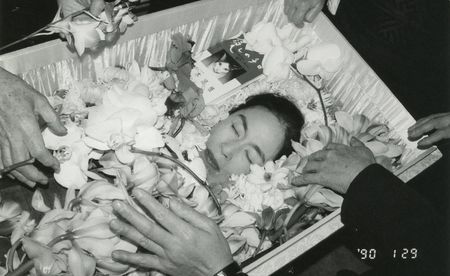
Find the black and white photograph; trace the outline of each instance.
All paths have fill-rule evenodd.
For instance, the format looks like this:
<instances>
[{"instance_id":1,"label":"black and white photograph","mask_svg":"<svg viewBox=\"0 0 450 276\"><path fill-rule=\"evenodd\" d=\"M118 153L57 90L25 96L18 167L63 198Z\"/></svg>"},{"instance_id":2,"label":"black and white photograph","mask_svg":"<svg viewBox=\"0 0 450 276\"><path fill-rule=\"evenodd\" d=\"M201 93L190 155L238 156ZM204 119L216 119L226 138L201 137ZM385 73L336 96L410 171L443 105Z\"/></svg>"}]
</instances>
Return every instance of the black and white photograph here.
<instances>
[{"instance_id":1,"label":"black and white photograph","mask_svg":"<svg viewBox=\"0 0 450 276\"><path fill-rule=\"evenodd\" d=\"M208 57L201 61L205 65L215 78L216 78L223 84L224 84L240 76L246 72L245 69L224 50L221 50Z\"/></svg>"},{"instance_id":2,"label":"black and white photograph","mask_svg":"<svg viewBox=\"0 0 450 276\"><path fill-rule=\"evenodd\" d=\"M0 0L0 276L43 275L103 276L108 275L143 276L450 276L450 90L449 82L450 0L171 0Z\"/></svg>"}]
</instances>

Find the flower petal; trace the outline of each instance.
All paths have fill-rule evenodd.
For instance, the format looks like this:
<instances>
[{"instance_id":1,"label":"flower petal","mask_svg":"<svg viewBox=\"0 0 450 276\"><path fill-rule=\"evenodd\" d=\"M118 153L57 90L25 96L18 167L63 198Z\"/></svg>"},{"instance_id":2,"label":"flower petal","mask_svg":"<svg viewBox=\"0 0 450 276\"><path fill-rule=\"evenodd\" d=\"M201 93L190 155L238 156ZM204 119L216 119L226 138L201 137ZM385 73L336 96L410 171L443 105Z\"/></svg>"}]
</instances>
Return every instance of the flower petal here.
<instances>
[{"instance_id":1,"label":"flower petal","mask_svg":"<svg viewBox=\"0 0 450 276\"><path fill-rule=\"evenodd\" d=\"M60 172L54 174L55 179L58 183L59 184L67 188L80 189L83 185L87 183L87 177L85 174L78 165L74 164L70 162L65 162L61 164L60 168Z\"/></svg>"},{"instance_id":2,"label":"flower petal","mask_svg":"<svg viewBox=\"0 0 450 276\"><path fill-rule=\"evenodd\" d=\"M257 228L246 228L241 232L241 236L245 237L247 241L248 244L253 247L257 247L258 246L260 242L259 233L256 229Z\"/></svg>"},{"instance_id":3,"label":"flower petal","mask_svg":"<svg viewBox=\"0 0 450 276\"><path fill-rule=\"evenodd\" d=\"M135 142L134 147L141 150L147 151L151 151L156 148L160 148L164 146L164 140L160 132L155 128L151 126L138 126L136 129Z\"/></svg>"},{"instance_id":4,"label":"flower petal","mask_svg":"<svg viewBox=\"0 0 450 276\"><path fill-rule=\"evenodd\" d=\"M32 197L32 206L35 210L40 212L45 213L51 210L45 203L41 192L39 189L36 189Z\"/></svg>"},{"instance_id":5,"label":"flower petal","mask_svg":"<svg viewBox=\"0 0 450 276\"><path fill-rule=\"evenodd\" d=\"M94 275L95 271L96 262L94 258L83 253L81 249L77 246L73 248L67 252L69 270L73 276L90 276Z\"/></svg>"},{"instance_id":6,"label":"flower petal","mask_svg":"<svg viewBox=\"0 0 450 276\"><path fill-rule=\"evenodd\" d=\"M245 212L236 212L229 217L227 218L221 223L221 227L243 227L248 226L254 223L255 223L256 219L252 216Z\"/></svg>"}]
</instances>

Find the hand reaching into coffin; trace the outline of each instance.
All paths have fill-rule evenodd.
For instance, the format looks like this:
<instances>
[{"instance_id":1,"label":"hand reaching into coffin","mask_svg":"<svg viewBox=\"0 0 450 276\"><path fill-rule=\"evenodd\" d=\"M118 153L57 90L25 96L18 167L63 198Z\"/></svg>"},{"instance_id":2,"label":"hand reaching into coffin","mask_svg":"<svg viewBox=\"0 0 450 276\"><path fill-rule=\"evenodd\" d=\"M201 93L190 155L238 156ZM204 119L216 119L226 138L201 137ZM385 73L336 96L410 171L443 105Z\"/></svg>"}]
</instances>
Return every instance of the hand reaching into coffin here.
<instances>
[{"instance_id":1,"label":"hand reaching into coffin","mask_svg":"<svg viewBox=\"0 0 450 276\"><path fill-rule=\"evenodd\" d=\"M445 139L450 139L450 113L441 113L439 114L434 114L419 120L412 126L408 130L408 138L413 141L419 140L418 145L419 148L428 148L432 146Z\"/></svg>"},{"instance_id":2,"label":"hand reaching into coffin","mask_svg":"<svg viewBox=\"0 0 450 276\"><path fill-rule=\"evenodd\" d=\"M165 208L155 199L143 190L135 189L133 193L137 200L153 217L154 221L147 218L125 203L119 201L113 202L113 208L127 223L117 220L113 220L110 225L111 229L116 233L139 245L144 249L148 250L148 253L132 253L124 251L114 251L112 257L117 261L143 268L154 269L170 275L212 276L233 261L228 244L217 225L211 220L195 211L188 206L174 199L171 200L169 209Z\"/></svg>"},{"instance_id":3,"label":"hand reaching into coffin","mask_svg":"<svg viewBox=\"0 0 450 276\"><path fill-rule=\"evenodd\" d=\"M284 0L284 12L287 16L289 21L295 24L299 28L303 27L305 21L307 22L311 22L315 19L322 9L325 3L325 0Z\"/></svg>"},{"instance_id":4,"label":"hand reaching into coffin","mask_svg":"<svg viewBox=\"0 0 450 276\"><path fill-rule=\"evenodd\" d=\"M55 134L62 135L66 134L66 130L46 98L27 84L21 79L10 73L2 68L0 68L0 170L13 164L24 161L32 157L36 158L39 162L58 171L59 167L59 161L51 155L49 151L45 148L38 122L39 116ZM47 177L35 167L31 164L19 168L11 172L9 175L30 186L34 186L36 182L44 184L48 181Z\"/></svg>"},{"instance_id":5,"label":"hand reaching into coffin","mask_svg":"<svg viewBox=\"0 0 450 276\"><path fill-rule=\"evenodd\" d=\"M310 155L307 163L303 170L302 175L293 179L293 185L298 186L313 184L319 184L343 194L346 193L351 183L360 172L370 165L376 163L376 161L372 153L362 142L355 138L350 141L351 146L347 146L342 144L330 144L323 150L321 150Z\"/></svg>"},{"instance_id":6,"label":"hand reaching into coffin","mask_svg":"<svg viewBox=\"0 0 450 276\"><path fill-rule=\"evenodd\" d=\"M94 15L97 16L105 9L105 1L103 0L58 0L58 3L64 16L67 16L75 12L83 9L89 7L89 11Z\"/></svg>"}]
</instances>

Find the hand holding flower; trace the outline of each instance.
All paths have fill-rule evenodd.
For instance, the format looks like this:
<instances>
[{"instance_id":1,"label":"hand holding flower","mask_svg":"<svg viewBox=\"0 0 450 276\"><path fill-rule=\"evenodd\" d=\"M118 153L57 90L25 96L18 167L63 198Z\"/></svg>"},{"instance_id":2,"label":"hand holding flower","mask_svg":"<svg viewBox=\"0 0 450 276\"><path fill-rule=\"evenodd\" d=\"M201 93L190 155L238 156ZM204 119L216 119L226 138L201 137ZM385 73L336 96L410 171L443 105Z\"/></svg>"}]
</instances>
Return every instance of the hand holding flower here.
<instances>
[{"instance_id":1,"label":"hand holding flower","mask_svg":"<svg viewBox=\"0 0 450 276\"><path fill-rule=\"evenodd\" d=\"M119 213L121 217L127 220L131 225L115 219L110 225L113 231L140 245L140 246L152 253L131 253L123 251L114 251L112 255L115 260L145 268L151 268L172 275L212 275L230 263L232 259L229 247L220 230L215 223L177 200L170 200L170 210L165 208L151 196L142 190L136 189L133 193L141 205L150 212L155 221L149 219L124 203L116 201L113 205L115 211Z\"/></svg>"},{"instance_id":2,"label":"hand holding flower","mask_svg":"<svg viewBox=\"0 0 450 276\"><path fill-rule=\"evenodd\" d=\"M38 115L47 125L51 131L58 135L64 135L66 130L45 97L36 91L22 80L5 70L0 68L0 101L0 169L33 157L46 166L59 170L59 163L44 146L36 115ZM10 173L16 179L30 186L34 186L36 182L44 184L47 183L47 177L32 165L26 165Z\"/></svg>"}]
</instances>

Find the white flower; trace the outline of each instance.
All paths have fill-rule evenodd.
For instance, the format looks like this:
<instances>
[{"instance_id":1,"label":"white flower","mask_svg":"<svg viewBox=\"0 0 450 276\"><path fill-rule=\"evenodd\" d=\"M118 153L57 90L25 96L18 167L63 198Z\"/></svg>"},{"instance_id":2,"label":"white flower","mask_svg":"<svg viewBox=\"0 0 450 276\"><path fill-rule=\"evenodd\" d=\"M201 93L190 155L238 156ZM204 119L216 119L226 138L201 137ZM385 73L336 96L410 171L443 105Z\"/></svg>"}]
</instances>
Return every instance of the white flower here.
<instances>
[{"instance_id":1,"label":"white flower","mask_svg":"<svg viewBox=\"0 0 450 276\"><path fill-rule=\"evenodd\" d=\"M68 132L65 136L57 136L47 129L43 133L43 137L46 147L54 151L54 155L60 162L60 171L55 173L54 174L55 180L61 185L67 188L71 188L80 189L87 181L87 175L86 175L88 167L89 157L91 150L83 141L83 129L71 121L67 121L65 125Z\"/></svg>"},{"instance_id":2,"label":"white flower","mask_svg":"<svg viewBox=\"0 0 450 276\"><path fill-rule=\"evenodd\" d=\"M189 150L195 147L199 147L200 149L204 149L206 146L206 142L208 138L208 136L203 135L193 124L188 121L187 121L184 126L182 130L176 138L175 138L179 143L180 144L179 149L181 152L185 150Z\"/></svg>"},{"instance_id":3,"label":"white flower","mask_svg":"<svg viewBox=\"0 0 450 276\"><path fill-rule=\"evenodd\" d=\"M154 128L158 116L150 99L140 94L127 92L115 84L103 97L103 101L102 105L90 108L89 113L89 117L87 121L85 142L92 147L99 150L106 150L113 149L121 162L125 164L131 163L134 159L134 155L130 153L129 148L130 144L134 143L143 150L149 150L164 146L161 133Z\"/></svg>"},{"instance_id":4,"label":"white flower","mask_svg":"<svg viewBox=\"0 0 450 276\"><path fill-rule=\"evenodd\" d=\"M294 61L294 55L286 48L282 46L274 46L264 57L262 63L263 69L263 73L268 77L268 81L277 81L281 80L288 79L290 71L290 66Z\"/></svg>"},{"instance_id":5,"label":"white flower","mask_svg":"<svg viewBox=\"0 0 450 276\"><path fill-rule=\"evenodd\" d=\"M299 72L305 75L320 75L323 79L328 79L332 73L334 73L339 70L343 60L341 52L339 46L335 44L321 44L313 46L309 49L305 59L300 60L296 65Z\"/></svg>"},{"instance_id":6,"label":"white flower","mask_svg":"<svg viewBox=\"0 0 450 276\"><path fill-rule=\"evenodd\" d=\"M288 179L289 169L282 167L285 158L284 158L276 162L270 161L263 167L256 165L251 165L250 168L251 172L246 176L233 176L232 178L235 182L235 184L225 191L230 195L228 201L243 209L241 210L252 212L262 212L263 208L269 206L276 210L284 206L284 194L280 189L285 189L289 188Z\"/></svg>"},{"instance_id":7,"label":"white flower","mask_svg":"<svg viewBox=\"0 0 450 276\"><path fill-rule=\"evenodd\" d=\"M100 23L96 21L73 21L69 23L69 31L72 33L74 41L74 45L78 55L82 56L86 48L90 48L92 49L96 47L100 41L105 39L104 33L98 28Z\"/></svg>"},{"instance_id":8,"label":"white flower","mask_svg":"<svg viewBox=\"0 0 450 276\"><path fill-rule=\"evenodd\" d=\"M132 173L130 180L135 186L140 188L151 192L159 180L159 173L158 168L156 164L149 161L147 157L142 156L137 158L136 158L133 164L133 168Z\"/></svg>"},{"instance_id":9,"label":"white flower","mask_svg":"<svg viewBox=\"0 0 450 276\"><path fill-rule=\"evenodd\" d=\"M228 116L228 112L222 112L217 105L206 105L204 109L197 118L201 125L210 128L217 124L220 121L224 119Z\"/></svg>"}]
</instances>

